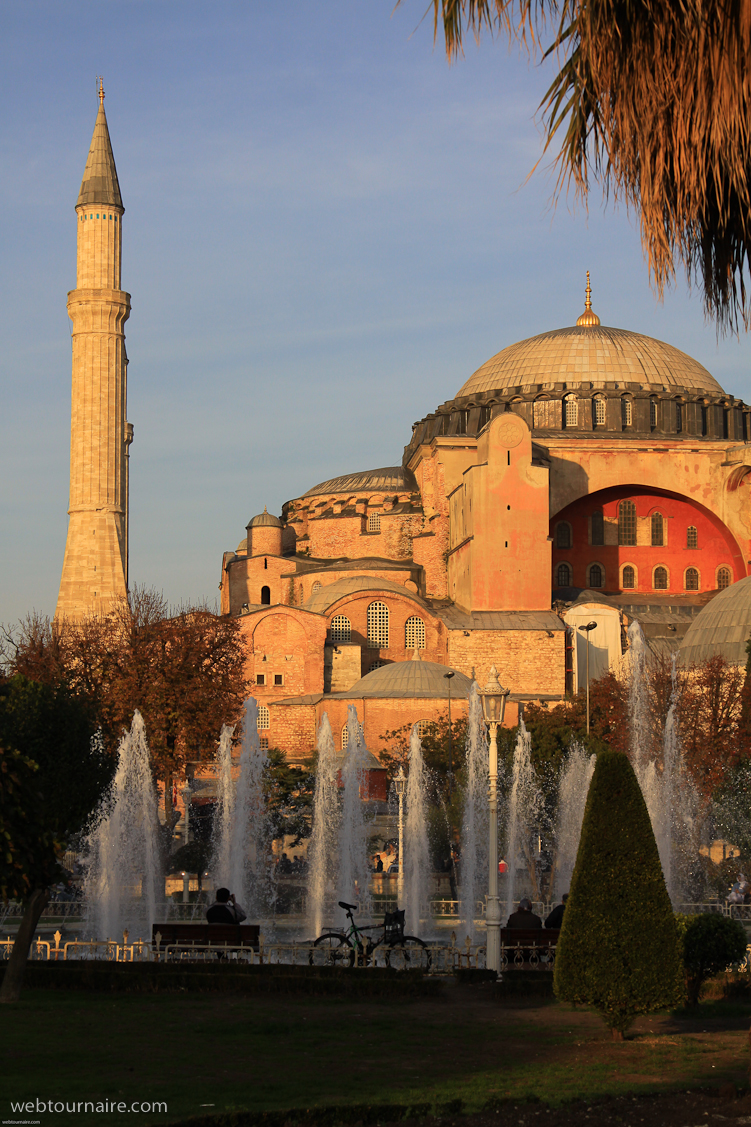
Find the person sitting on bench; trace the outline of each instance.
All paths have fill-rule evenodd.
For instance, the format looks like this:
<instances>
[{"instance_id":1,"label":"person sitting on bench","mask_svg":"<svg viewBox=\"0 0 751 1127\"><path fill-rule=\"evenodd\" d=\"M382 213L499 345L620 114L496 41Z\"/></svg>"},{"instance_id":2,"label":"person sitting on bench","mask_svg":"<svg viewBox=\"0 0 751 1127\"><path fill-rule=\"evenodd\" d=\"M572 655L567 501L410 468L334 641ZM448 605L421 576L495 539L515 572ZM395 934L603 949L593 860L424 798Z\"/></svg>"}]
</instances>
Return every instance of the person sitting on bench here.
<instances>
[{"instance_id":1,"label":"person sitting on bench","mask_svg":"<svg viewBox=\"0 0 751 1127\"><path fill-rule=\"evenodd\" d=\"M216 898L206 911L206 918L209 923L226 924L238 924L247 918L243 907L237 903L234 896L226 887L216 889Z\"/></svg>"},{"instance_id":2,"label":"person sitting on bench","mask_svg":"<svg viewBox=\"0 0 751 1127\"><path fill-rule=\"evenodd\" d=\"M542 921L532 910L532 904L528 898L524 898L520 900L518 909L510 915L506 927L514 929L538 929L542 928Z\"/></svg>"}]
</instances>

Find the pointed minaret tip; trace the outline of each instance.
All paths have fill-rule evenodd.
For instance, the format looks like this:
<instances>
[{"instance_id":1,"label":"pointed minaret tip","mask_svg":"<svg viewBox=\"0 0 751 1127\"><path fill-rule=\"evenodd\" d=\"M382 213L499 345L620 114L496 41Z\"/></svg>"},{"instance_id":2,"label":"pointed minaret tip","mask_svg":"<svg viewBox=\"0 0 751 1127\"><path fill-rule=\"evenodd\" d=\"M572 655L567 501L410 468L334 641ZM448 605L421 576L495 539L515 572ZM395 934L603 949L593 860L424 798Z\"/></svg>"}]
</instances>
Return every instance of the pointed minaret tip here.
<instances>
[{"instance_id":1,"label":"pointed minaret tip","mask_svg":"<svg viewBox=\"0 0 751 1127\"><path fill-rule=\"evenodd\" d=\"M99 76L98 81L99 107L87 161L76 206L109 206L123 209L115 163L103 104L104 100L103 80Z\"/></svg>"}]
</instances>

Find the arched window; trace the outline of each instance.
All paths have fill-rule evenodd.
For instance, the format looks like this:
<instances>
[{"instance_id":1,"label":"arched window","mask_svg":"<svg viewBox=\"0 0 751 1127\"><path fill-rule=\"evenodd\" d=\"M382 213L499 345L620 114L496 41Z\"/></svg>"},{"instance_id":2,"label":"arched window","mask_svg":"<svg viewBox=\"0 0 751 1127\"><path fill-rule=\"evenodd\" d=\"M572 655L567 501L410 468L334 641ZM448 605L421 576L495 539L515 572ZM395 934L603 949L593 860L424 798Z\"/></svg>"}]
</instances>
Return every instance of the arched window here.
<instances>
[{"instance_id":1,"label":"arched window","mask_svg":"<svg viewBox=\"0 0 751 1127\"><path fill-rule=\"evenodd\" d=\"M666 568L662 566L659 566L655 568L653 576L653 588L656 590L667 590L668 586L668 573Z\"/></svg>"},{"instance_id":2,"label":"arched window","mask_svg":"<svg viewBox=\"0 0 751 1127\"><path fill-rule=\"evenodd\" d=\"M330 633L331 641L335 643L342 642L351 642L351 623L347 616L341 615L336 615L331 619Z\"/></svg>"},{"instance_id":3,"label":"arched window","mask_svg":"<svg viewBox=\"0 0 751 1127\"><path fill-rule=\"evenodd\" d=\"M720 567L717 572L717 586L718 590L725 590L731 583L732 579L730 569L726 567Z\"/></svg>"},{"instance_id":4,"label":"arched window","mask_svg":"<svg viewBox=\"0 0 751 1127\"><path fill-rule=\"evenodd\" d=\"M633 414L632 407L632 402L630 398L626 397L622 397L621 402L621 421L624 428L632 425Z\"/></svg>"},{"instance_id":5,"label":"arched window","mask_svg":"<svg viewBox=\"0 0 751 1127\"><path fill-rule=\"evenodd\" d=\"M602 510L595 510L591 515L591 545L600 546L604 545L604 520Z\"/></svg>"},{"instance_id":6,"label":"arched window","mask_svg":"<svg viewBox=\"0 0 751 1127\"><path fill-rule=\"evenodd\" d=\"M264 705L259 705L257 711L257 729L260 731L265 731L269 729L270 725L269 708Z\"/></svg>"},{"instance_id":7,"label":"arched window","mask_svg":"<svg viewBox=\"0 0 751 1127\"><path fill-rule=\"evenodd\" d=\"M261 589L261 605L270 605L271 601L271 594L269 586L264 585Z\"/></svg>"},{"instance_id":8,"label":"arched window","mask_svg":"<svg viewBox=\"0 0 751 1127\"><path fill-rule=\"evenodd\" d=\"M689 526L687 529L687 549L698 549L698 532L696 526Z\"/></svg>"},{"instance_id":9,"label":"arched window","mask_svg":"<svg viewBox=\"0 0 751 1127\"><path fill-rule=\"evenodd\" d=\"M369 532L379 532L381 527L381 518L379 512L373 512L369 514L367 527Z\"/></svg>"},{"instance_id":10,"label":"arched window","mask_svg":"<svg viewBox=\"0 0 751 1127\"><path fill-rule=\"evenodd\" d=\"M685 571L685 581L684 585L686 591L699 591L699 573L696 568L690 567Z\"/></svg>"},{"instance_id":11,"label":"arched window","mask_svg":"<svg viewBox=\"0 0 751 1127\"><path fill-rule=\"evenodd\" d=\"M624 565L622 573L622 588L628 590L635 589L635 568L631 565Z\"/></svg>"},{"instance_id":12,"label":"arched window","mask_svg":"<svg viewBox=\"0 0 751 1127\"><path fill-rule=\"evenodd\" d=\"M315 581L312 586L311 593L315 593L322 589L322 585L319 581Z\"/></svg>"},{"instance_id":13,"label":"arched window","mask_svg":"<svg viewBox=\"0 0 751 1127\"><path fill-rule=\"evenodd\" d=\"M548 415L548 405L550 401L546 396L542 398L536 399L533 403L533 429L540 429L546 426Z\"/></svg>"},{"instance_id":14,"label":"arched window","mask_svg":"<svg viewBox=\"0 0 751 1127\"><path fill-rule=\"evenodd\" d=\"M571 567L566 563L560 563L556 569L556 586L559 588L565 588L571 586Z\"/></svg>"},{"instance_id":15,"label":"arched window","mask_svg":"<svg viewBox=\"0 0 751 1127\"><path fill-rule=\"evenodd\" d=\"M407 619L405 625L405 648L409 650L420 649L425 649L425 624L423 620L415 615Z\"/></svg>"},{"instance_id":16,"label":"arched window","mask_svg":"<svg viewBox=\"0 0 751 1127\"><path fill-rule=\"evenodd\" d=\"M559 549L570 549L572 546L572 531L569 522L562 521L557 524L556 529L556 547Z\"/></svg>"},{"instance_id":17,"label":"arched window","mask_svg":"<svg viewBox=\"0 0 751 1127\"><path fill-rule=\"evenodd\" d=\"M663 546L664 542L664 529L662 513L654 512L651 518L651 546Z\"/></svg>"},{"instance_id":18,"label":"arched window","mask_svg":"<svg viewBox=\"0 0 751 1127\"><path fill-rule=\"evenodd\" d=\"M676 432L681 433L683 429L683 425L682 404L676 401Z\"/></svg>"},{"instance_id":19,"label":"arched window","mask_svg":"<svg viewBox=\"0 0 751 1127\"><path fill-rule=\"evenodd\" d=\"M601 588L603 585L603 570L601 566L595 563L590 565L589 570L589 581L588 586L591 588Z\"/></svg>"},{"instance_id":20,"label":"arched window","mask_svg":"<svg viewBox=\"0 0 751 1127\"><path fill-rule=\"evenodd\" d=\"M654 399L650 399L650 428L657 428L657 401Z\"/></svg>"},{"instance_id":21,"label":"arched window","mask_svg":"<svg viewBox=\"0 0 751 1127\"><path fill-rule=\"evenodd\" d=\"M618 511L618 541L620 545L636 545L636 517L635 504L631 501L626 500L620 503Z\"/></svg>"},{"instance_id":22,"label":"arched window","mask_svg":"<svg viewBox=\"0 0 751 1127\"><path fill-rule=\"evenodd\" d=\"M345 724L342 729L341 734L341 747L343 751L348 747L349 733L347 724Z\"/></svg>"},{"instance_id":23,"label":"arched window","mask_svg":"<svg viewBox=\"0 0 751 1127\"><path fill-rule=\"evenodd\" d=\"M597 396L593 401L593 421L595 426L598 427L604 426L606 422L606 400L601 396Z\"/></svg>"},{"instance_id":24,"label":"arched window","mask_svg":"<svg viewBox=\"0 0 751 1127\"><path fill-rule=\"evenodd\" d=\"M568 395L564 398L564 427L576 427L578 424L578 399L574 394Z\"/></svg>"},{"instance_id":25,"label":"arched window","mask_svg":"<svg viewBox=\"0 0 751 1127\"><path fill-rule=\"evenodd\" d=\"M379 601L369 604L367 611L367 638L368 648L374 649L389 648L389 612L387 606Z\"/></svg>"}]
</instances>

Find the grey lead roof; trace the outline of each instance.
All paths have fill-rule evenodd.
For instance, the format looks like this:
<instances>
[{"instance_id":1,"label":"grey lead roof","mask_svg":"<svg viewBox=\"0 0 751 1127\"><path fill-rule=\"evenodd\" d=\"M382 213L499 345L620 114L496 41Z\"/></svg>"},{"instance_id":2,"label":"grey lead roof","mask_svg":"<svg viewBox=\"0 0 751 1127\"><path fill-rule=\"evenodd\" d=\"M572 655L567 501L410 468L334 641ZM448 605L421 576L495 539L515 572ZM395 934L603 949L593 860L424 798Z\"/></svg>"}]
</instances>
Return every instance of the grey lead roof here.
<instances>
[{"instance_id":1,"label":"grey lead roof","mask_svg":"<svg viewBox=\"0 0 751 1127\"><path fill-rule=\"evenodd\" d=\"M76 206L109 206L123 208L119 185L103 103L100 103L89 152Z\"/></svg>"},{"instance_id":2,"label":"grey lead roof","mask_svg":"<svg viewBox=\"0 0 751 1127\"><path fill-rule=\"evenodd\" d=\"M401 466L396 466L363 471L337 477L321 483L307 490L303 496L308 497L333 493L347 493L361 491L414 491L416 483L412 473Z\"/></svg>"},{"instance_id":3,"label":"grey lead roof","mask_svg":"<svg viewBox=\"0 0 751 1127\"><path fill-rule=\"evenodd\" d=\"M553 611L525 612L482 611L466 612L454 606L436 606L432 609L450 629L497 630L521 630L530 631L539 630L562 631L567 628L560 617Z\"/></svg>"},{"instance_id":4,"label":"grey lead roof","mask_svg":"<svg viewBox=\"0 0 751 1127\"><path fill-rule=\"evenodd\" d=\"M719 654L731 665L740 666L747 664L746 645L751 634L751 576L738 581L716 595L712 600L696 617L685 634L679 653L681 663L685 665L701 662Z\"/></svg>"},{"instance_id":5,"label":"grey lead roof","mask_svg":"<svg viewBox=\"0 0 751 1127\"><path fill-rule=\"evenodd\" d=\"M447 673L454 672L450 692L452 697L468 699L472 681L464 674L437 663L411 660L391 663L368 673L347 691L331 695L337 699L385 698L404 699L446 699L449 694Z\"/></svg>"}]
</instances>

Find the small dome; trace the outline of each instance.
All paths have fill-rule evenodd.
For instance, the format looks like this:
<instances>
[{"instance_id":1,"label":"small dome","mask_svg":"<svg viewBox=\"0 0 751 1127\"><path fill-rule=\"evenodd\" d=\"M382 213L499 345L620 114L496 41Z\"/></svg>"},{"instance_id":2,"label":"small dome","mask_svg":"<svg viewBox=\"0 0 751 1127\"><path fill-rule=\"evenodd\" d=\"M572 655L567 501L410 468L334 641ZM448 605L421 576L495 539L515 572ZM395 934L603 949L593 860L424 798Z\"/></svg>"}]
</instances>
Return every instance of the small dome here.
<instances>
[{"instance_id":1,"label":"small dome","mask_svg":"<svg viewBox=\"0 0 751 1127\"><path fill-rule=\"evenodd\" d=\"M733 584L715 596L708 605L701 610L688 629L679 650L679 658L683 665L697 664L717 655L723 656L728 663L735 666L745 666L747 659L746 646L751 633L751 575Z\"/></svg>"},{"instance_id":2,"label":"small dome","mask_svg":"<svg viewBox=\"0 0 751 1127\"><path fill-rule=\"evenodd\" d=\"M335 694L337 698L398 698L446 699L449 694L447 673L454 672L454 677L450 679L451 698L468 698L472 682L465 674L437 663L415 660L388 664L368 673L346 692Z\"/></svg>"},{"instance_id":3,"label":"small dome","mask_svg":"<svg viewBox=\"0 0 751 1127\"><path fill-rule=\"evenodd\" d=\"M264 512L253 517L247 527L251 528L262 527L282 527L282 523L279 518L269 513L265 506Z\"/></svg>"},{"instance_id":4,"label":"small dome","mask_svg":"<svg viewBox=\"0 0 751 1127\"><path fill-rule=\"evenodd\" d=\"M363 471L330 479L315 486L306 491L304 497L340 493L365 492L413 492L416 488L415 479L411 472L400 466Z\"/></svg>"}]
</instances>

